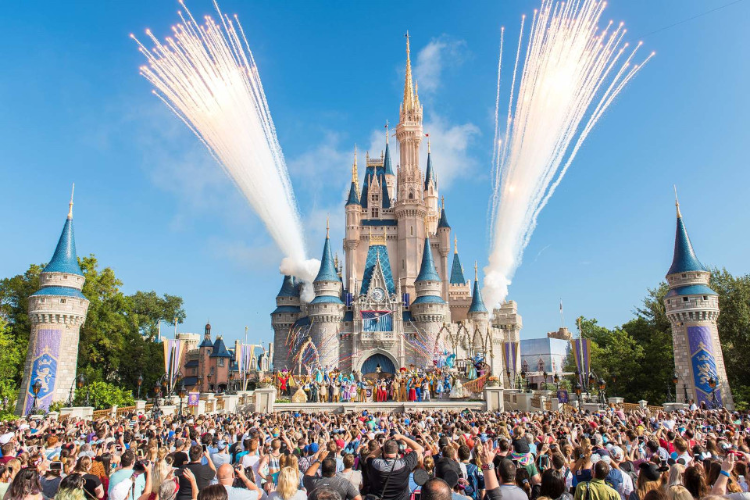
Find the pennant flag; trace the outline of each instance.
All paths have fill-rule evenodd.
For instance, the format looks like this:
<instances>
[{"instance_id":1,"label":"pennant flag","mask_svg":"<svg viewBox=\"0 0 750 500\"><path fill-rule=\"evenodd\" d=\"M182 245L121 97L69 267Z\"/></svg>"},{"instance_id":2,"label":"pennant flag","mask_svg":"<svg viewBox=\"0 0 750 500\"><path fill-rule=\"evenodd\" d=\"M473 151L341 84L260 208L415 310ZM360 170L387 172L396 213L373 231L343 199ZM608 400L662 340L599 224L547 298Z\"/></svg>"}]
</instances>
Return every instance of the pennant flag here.
<instances>
[{"instance_id":1,"label":"pennant flag","mask_svg":"<svg viewBox=\"0 0 750 500\"><path fill-rule=\"evenodd\" d=\"M185 345L182 339L168 339L163 342L164 349L165 371L170 382L170 389L174 382L176 377L181 368L182 357Z\"/></svg>"}]
</instances>

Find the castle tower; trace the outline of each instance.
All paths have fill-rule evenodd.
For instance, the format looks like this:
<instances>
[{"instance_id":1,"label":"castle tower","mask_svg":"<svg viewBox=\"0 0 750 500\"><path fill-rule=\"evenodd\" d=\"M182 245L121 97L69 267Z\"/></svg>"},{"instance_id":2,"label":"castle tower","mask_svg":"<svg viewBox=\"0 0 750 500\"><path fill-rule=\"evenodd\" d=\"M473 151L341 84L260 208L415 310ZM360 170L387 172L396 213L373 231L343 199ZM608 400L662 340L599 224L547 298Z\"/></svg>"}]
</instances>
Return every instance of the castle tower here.
<instances>
[{"instance_id":1,"label":"castle tower","mask_svg":"<svg viewBox=\"0 0 750 500\"><path fill-rule=\"evenodd\" d=\"M457 243L457 237L454 235L454 252L449 283L448 301L450 306L451 318L452 322L459 322L468 318L468 310L472 301L471 293L470 282L465 279L462 265L459 257Z\"/></svg>"},{"instance_id":2,"label":"castle tower","mask_svg":"<svg viewBox=\"0 0 750 500\"><path fill-rule=\"evenodd\" d=\"M438 199L439 199L438 190L437 178L434 171L431 158L430 143L428 139L428 148L427 165L424 178L424 191L423 195L427 212L427 223L430 235L436 234L437 230L440 213L439 214Z\"/></svg>"},{"instance_id":3,"label":"castle tower","mask_svg":"<svg viewBox=\"0 0 750 500\"><path fill-rule=\"evenodd\" d=\"M356 278L355 258L360 239L361 230L362 208L358 194L359 190L357 164L357 151L355 146L351 185L345 208L345 218L346 222L344 243L345 261L345 288L351 293L355 293L354 286Z\"/></svg>"},{"instance_id":4,"label":"castle tower","mask_svg":"<svg viewBox=\"0 0 750 500\"><path fill-rule=\"evenodd\" d=\"M47 410L52 402L67 401L75 384L80 329L86 318L89 302L81 292L85 279L77 259L73 228L73 198L71 194L68 215L52 258L40 275L40 289L29 297L28 312L31 328L28 349L21 388L16 408L16 414L25 415L30 411L34 402L33 386L38 380L41 385L37 397L37 407Z\"/></svg>"},{"instance_id":5,"label":"castle tower","mask_svg":"<svg viewBox=\"0 0 750 500\"><path fill-rule=\"evenodd\" d=\"M419 331L421 341L430 353L420 353L414 361L416 366L428 366L432 361L431 356L440 327L447 319L447 310L446 303L441 296L442 283L435 268L429 236L424 240L423 255L419 274L416 279L415 286L417 297L411 305L411 315L415 322Z\"/></svg>"},{"instance_id":6,"label":"castle tower","mask_svg":"<svg viewBox=\"0 0 750 500\"><path fill-rule=\"evenodd\" d=\"M228 385L229 377L229 373L232 357L226 348L225 344L220 334L213 345L212 351L210 355L211 367L213 371L210 390L226 390Z\"/></svg>"},{"instance_id":7,"label":"castle tower","mask_svg":"<svg viewBox=\"0 0 750 500\"><path fill-rule=\"evenodd\" d=\"M273 365L274 370L281 370L286 369L290 371L294 368L291 363L292 354L286 345L289 331L300 315L300 290L293 276L284 276L281 288L276 297L276 308L271 314L271 321L274 332L274 339L273 350L274 354Z\"/></svg>"},{"instance_id":8,"label":"castle tower","mask_svg":"<svg viewBox=\"0 0 750 500\"><path fill-rule=\"evenodd\" d=\"M407 32L406 50L407 54L404 96L400 109L400 120L396 130L396 136L400 146L400 162L397 175L398 191L394 212L398 222L398 255L402 262L398 266L398 276L403 292L412 297L415 291L413 283L419 272L418 259L421 246L427 236L425 229L425 217L427 213L423 198L422 177L419 166L419 147L423 136L422 119L422 108L412 80L410 57L409 38Z\"/></svg>"},{"instance_id":9,"label":"castle tower","mask_svg":"<svg viewBox=\"0 0 750 500\"><path fill-rule=\"evenodd\" d=\"M344 314L345 306L341 299L342 284L334 265L331 251L328 231L328 227L319 271L313 283L316 297L308 304L308 312L311 322L310 334L319 356L319 362L322 367L334 368L338 366L339 356L339 331Z\"/></svg>"},{"instance_id":10,"label":"castle tower","mask_svg":"<svg viewBox=\"0 0 750 500\"><path fill-rule=\"evenodd\" d=\"M438 252L440 257L439 264L439 274L442 279L442 298L447 301L449 296L448 256L450 252L450 238L451 228L446 217L444 200L443 198L440 213L440 217L437 226Z\"/></svg>"},{"instance_id":11,"label":"castle tower","mask_svg":"<svg viewBox=\"0 0 750 500\"><path fill-rule=\"evenodd\" d=\"M392 196L396 194L396 176L394 173L392 165L392 161L389 148L389 131L387 123L386 125L386 145L384 159L383 161L384 175L386 182L388 191Z\"/></svg>"},{"instance_id":12,"label":"castle tower","mask_svg":"<svg viewBox=\"0 0 750 500\"><path fill-rule=\"evenodd\" d=\"M682 218L678 202L676 202L677 212L677 222L673 262L666 276L669 286L669 291L664 299L667 316L671 324L676 372L678 376L677 401L685 402L685 393L698 404L704 402L710 407L715 396L717 403L731 409L735 408L727 378L717 325L719 313L718 294L709 287L710 273L696 257ZM715 394L710 382L715 381Z\"/></svg>"},{"instance_id":13,"label":"castle tower","mask_svg":"<svg viewBox=\"0 0 750 500\"><path fill-rule=\"evenodd\" d=\"M489 319L489 313L484 303L479 284L477 262L474 267L475 273L472 301L467 314L471 328L469 332L471 336L471 341L474 352L484 352L485 360L491 367L492 373L501 373L502 369L502 351L495 353L496 349L493 344L494 338L490 330Z\"/></svg>"},{"instance_id":14,"label":"castle tower","mask_svg":"<svg viewBox=\"0 0 750 500\"><path fill-rule=\"evenodd\" d=\"M208 375L210 372L211 367L210 358L213 348L213 343L211 339L211 327L210 323L206 323L204 331L204 337L201 343L198 347L198 364L198 378L202 381L198 386L198 390L201 392L207 392L209 389Z\"/></svg>"}]
</instances>

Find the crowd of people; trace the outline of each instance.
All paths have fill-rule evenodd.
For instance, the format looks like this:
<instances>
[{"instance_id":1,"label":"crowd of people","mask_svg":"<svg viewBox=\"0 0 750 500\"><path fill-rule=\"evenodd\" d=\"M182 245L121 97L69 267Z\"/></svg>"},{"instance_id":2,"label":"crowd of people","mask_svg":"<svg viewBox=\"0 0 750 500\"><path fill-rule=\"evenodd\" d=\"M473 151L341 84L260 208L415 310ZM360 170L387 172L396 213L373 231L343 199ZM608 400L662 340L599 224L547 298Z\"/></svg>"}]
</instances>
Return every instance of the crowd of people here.
<instances>
[{"instance_id":1,"label":"crowd of people","mask_svg":"<svg viewBox=\"0 0 750 500\"><path fill-rule=\"evenodd\" d=\"M3 500L533 500L713 500L720 497L736 500L750 500L746 478L750 453L750 416L721 409L650 413L647 409L626 413L612 406L598 413L430 411L394 414L361 412L341 414L320 413L238 414L151 418L141 415L95 421L19 420L0 424L0 495Z\"/></svg>"}]
</instances>

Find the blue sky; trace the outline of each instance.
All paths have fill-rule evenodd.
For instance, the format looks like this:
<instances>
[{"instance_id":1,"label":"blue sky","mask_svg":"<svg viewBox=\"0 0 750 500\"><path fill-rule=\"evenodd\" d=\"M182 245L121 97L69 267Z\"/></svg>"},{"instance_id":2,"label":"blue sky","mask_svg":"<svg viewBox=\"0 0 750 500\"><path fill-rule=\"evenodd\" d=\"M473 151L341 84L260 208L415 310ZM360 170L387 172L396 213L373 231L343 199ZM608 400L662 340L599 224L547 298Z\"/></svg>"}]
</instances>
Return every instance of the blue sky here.
<instances>
[{"instance_id":1,"label":"blue sky","mask_svg":"<svg viewBox=\"0 0 750 500\"><path fill-rule=\"evenodd\" d=\"M5 2L0 22L3 70L0 74L0 208L3 213L0 277L22 273L30 263L48 261L64 221L71 182L76 182L75 228L79 255L93 253L123 280L125 291L150 290L183 296L188 318L179 331L201 332L206 319L227 339L240 338L247 324L252 341L271 341L270 314L281 279L276 270L280 256L247 203L186 128L151 95L149 85L137 72L143 61L129 35L151 28L162 37L177 20L177 1L30 3ZM683 214L699 258L707 265L725 267L734 274L747 274L748 181L747 156L750 104L747 92L750 2L743 1L670 28L663 28L725 4L730 0L611 0L604 17L626 21L633 42L641 38L657 54L600 121L542 215L509 292L524 318L523 338L537 337L560 326L558 302L562 297L569 328L578 314L596 318L609 327L627 322L647 291L662 279L671 262L675 223L672 184L678 184ZM384 121L396 124L403 86L404 32L409 29L426 122L450 222L459 239L459 250L467 272L475 259L485 264L488 250L486 223L499 26L513 39L523 13L531 14L538 2L255 2L223 0L222 10L239 15L254 52L303 216L310 255L320 257L326 213L331 212L334 241L342 237L344 193L348 185L353 146L380 151ZM210 1L187 2L196 17L213 13Z\"/></svg>"}]
</instances>

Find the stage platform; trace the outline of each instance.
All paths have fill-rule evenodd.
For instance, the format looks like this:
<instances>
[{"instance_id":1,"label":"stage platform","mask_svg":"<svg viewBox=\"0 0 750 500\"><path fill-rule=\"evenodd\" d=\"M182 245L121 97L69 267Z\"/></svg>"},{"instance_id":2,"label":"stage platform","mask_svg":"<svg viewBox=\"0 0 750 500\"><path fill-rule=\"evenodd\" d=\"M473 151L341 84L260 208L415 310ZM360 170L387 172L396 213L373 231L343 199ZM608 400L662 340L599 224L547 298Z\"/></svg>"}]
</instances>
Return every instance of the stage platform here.
<instances>
[{"instance_id":1,"label":"stage platform","mask_svg":"<svg viewBox=\"0 0 750 500\"><path fill-rule=\"evenodd\" d=\"M396 402L392 401L384 402L336 403L309 403L275 402L273 412L328 413L343 413L354 412L359 413L365 410L373 412L400 413L422 411L428 412L441 410L458 412L467 409L474 411L485 411L487 406L485 401L451 400L436 400L428 402Z\"/></svg>"}]
</instances>

